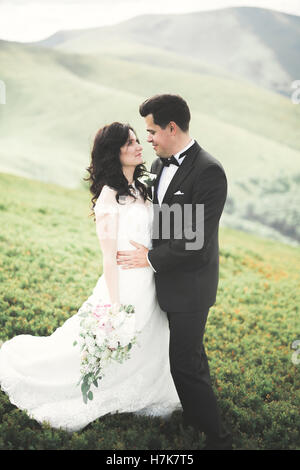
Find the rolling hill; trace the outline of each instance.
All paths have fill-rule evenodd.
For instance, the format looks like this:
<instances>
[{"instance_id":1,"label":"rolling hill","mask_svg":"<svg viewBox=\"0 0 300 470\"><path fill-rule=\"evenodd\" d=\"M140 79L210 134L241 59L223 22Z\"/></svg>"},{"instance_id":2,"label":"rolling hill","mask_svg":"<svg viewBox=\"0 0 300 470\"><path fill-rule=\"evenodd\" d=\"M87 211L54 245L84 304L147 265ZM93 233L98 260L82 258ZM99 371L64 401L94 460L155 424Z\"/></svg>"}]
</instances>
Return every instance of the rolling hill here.
<instances>
[{"instance_id":1,"label":"rolling hill","mask_svg":"<svg viewBox=\"0 0 300 470\"><path fill-rule=\"evenodd\" d=\"M229 226L286 241L300 241L299 191L300 157L300 107L292 104L289 98L257 86L246 80L232 76L227 72L193 58L153 46L127 42L103 44L101 52L81 53L68 52L57 47L68 44L66 32L60 40L52 38L56 48L0 41L0 61L1 79L5 81L7 92L6 105L0 105L0 170L70 187L82 185L94 136L99 127L115 120L132 123L144 147L144 156L149 168L155 156L147 144L143 119L138 115L138 106L149 95L164 92L179 93L187 99L192 111L191 133L203 147L221 161L228 175L229 192L224 219ZM77 38L74 31L72 42Z\"/></svg>"}]
</instances>

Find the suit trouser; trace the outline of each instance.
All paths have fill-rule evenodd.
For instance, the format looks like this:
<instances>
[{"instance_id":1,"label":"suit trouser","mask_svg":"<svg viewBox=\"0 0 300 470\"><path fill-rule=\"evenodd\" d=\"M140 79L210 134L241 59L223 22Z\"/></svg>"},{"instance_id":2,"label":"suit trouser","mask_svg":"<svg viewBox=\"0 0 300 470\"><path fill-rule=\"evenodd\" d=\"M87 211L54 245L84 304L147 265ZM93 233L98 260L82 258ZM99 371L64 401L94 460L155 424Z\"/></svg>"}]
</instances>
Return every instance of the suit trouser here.
<instances>
[{"instance_id":1,"label":"suit trouser","mask_svg":"<svg viewBox=\"0 0 300 470\"><path fill-rule=\"evenodd\" d=\"M170 333L169 351L171 372L177 392L183 408L183 419L185 424L189 424L217 439L222 436L222 426L215 395L212 388L208 362L203 343L203 336L209 308L205 312L185 313L168 313Z\"/></svg>"}]
</instances>

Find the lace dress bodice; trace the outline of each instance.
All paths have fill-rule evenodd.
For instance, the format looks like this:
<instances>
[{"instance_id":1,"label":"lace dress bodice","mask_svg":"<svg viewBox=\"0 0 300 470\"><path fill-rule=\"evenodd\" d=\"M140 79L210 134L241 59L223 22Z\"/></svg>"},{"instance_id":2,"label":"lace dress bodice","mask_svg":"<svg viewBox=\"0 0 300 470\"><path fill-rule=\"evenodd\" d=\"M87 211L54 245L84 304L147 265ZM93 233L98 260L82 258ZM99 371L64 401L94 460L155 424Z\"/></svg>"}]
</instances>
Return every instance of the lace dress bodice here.
<instances>
[{"instance_id":1,"label":"lace dress bodice","mask_svg":"<svg viewBox=\"0 0 300 470\"><path fill-rule=\"evenodd\" d=\"M96 217L97 225L105 225L104 219L106 216L107 222L107 232L108 236L116 236L117 240L117 250L130 250L135 248L130 243L130 239L138 243L142 244L148 248L151 248L153 209L151 201L147 200L145 201L133 184L134 192L136 199L130 196L121 196L118 203L115 196L117 192L108 186L104 186L97 200L94 210ZM113 217L117 218L118 226L115 235L111 229L114 226Z\"/></svg>"}]
</instances>

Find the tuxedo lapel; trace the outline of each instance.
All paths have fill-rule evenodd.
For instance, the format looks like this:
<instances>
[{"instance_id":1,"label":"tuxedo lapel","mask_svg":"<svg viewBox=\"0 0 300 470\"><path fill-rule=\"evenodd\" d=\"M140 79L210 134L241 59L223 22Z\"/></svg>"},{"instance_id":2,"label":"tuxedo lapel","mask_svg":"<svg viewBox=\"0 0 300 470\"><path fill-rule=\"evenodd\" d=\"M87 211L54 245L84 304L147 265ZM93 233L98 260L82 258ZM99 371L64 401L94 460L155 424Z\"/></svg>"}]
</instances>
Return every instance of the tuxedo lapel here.
<instances>
[{"instance_id":1,"label":"tuxedo lapel","mask_svg":"<svg viewBox=\"0 0 300 470\"><path fill-rule=\"evenodd\" d=\"M154 188L154 192L153 201L154 203L158 203L158 198L157 193L159 182L161 175L162 171L164 167L163 163L160 161L159 160L157 167L157 178L155 179Z\"/></svg>"},{"instance_id":2,"label":"tuxedo lapel","mask_svg":"<svg viewBox=\"0 0 300 470\"><path fill-rule=\"evenodd\" d=\"M180 166L176 172L169 185L164 196L162 203L169 204L171 201L172 197L182 182L188 175L193 169L194 163L195 158L197 153L201 148L195 141L195 144L186 151L186 156Z\"/></svg>"}]
</instances>

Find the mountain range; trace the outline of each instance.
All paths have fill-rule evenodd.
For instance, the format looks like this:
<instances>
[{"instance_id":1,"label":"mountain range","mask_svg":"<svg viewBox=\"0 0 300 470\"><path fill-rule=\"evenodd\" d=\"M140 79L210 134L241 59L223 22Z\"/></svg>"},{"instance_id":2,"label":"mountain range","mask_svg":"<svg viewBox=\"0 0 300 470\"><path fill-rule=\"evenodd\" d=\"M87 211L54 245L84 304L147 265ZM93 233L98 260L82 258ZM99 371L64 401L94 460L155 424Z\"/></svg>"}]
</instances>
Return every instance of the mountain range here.
<instances>
[{"instance_id":1,"label":"mountain range","mask_svg":"<svg viewBox=\"0 0 300 470\"><path fill-rule=\"evenodd\" d=\"M155 156L147 143L144 123L138 112L139 104L146 98L157 93L177 93L185 97L192 111L191 134L203 148L220 160L228 176L229 193L222 221L232 227L290 242L300 242L299 192L300 176L300 106L293 104L284 86L290 80L300 78L299 61L295 60L297 52L294 46L299 38L299 18L262 9L233 8L218 11L187 15L163 15L138 17L115 26L85 30L59 32L42 42L26 44L0 40L0 78L6 85L6 105L0 105L0 171L17 174L68 187L75 187L82 184L89 161L91 148L96 131L103 125L116 120L132 123L144 147L144 157L148 167ZM245 69L250 70L256 59L264 71L259 76L276 77L270 71L273 66L286 78L275 85L238 72L232 64L246 64ZM214 61L198 55L196 51L205 50L205 41L209 49L215 47ZM253 31L260 29L262 48L256 49L258 37ZM236 49L235 62L229 58L229 52ZM270 53L268 62L261 50L267 51L267 43ZM265 33L258 19L266 18ZM267 31L274 31L266 41ZM217 59L217 48L222 59Z\"/></svg>"},{"instance_id":2,"label":"mountain range","mask_svg":"<svg viewBox=\"0 0 300 470\"><path fill-rule=\"evenodd\" d=\"M232 75L240 76L257 84L285 94L291 94L291 83L300 77L300 17L261 8L239 7L211 11L169 15L147 15L139 16L116 25L85 30L61 31L40 42L43 46L76 53L98 53L104 50L116 53L120 45L127 45L125 56L130 57L132 46L137 44L162 50L191 58L209 65L226 71ZM147 56L145 61L150 61ZM120 55L124 56L124 50Z\"/></svg>"}]
</instances>

